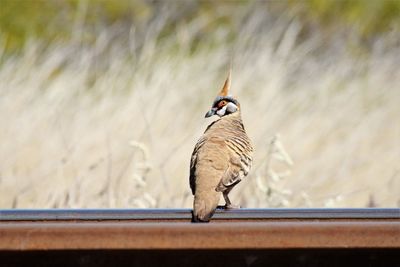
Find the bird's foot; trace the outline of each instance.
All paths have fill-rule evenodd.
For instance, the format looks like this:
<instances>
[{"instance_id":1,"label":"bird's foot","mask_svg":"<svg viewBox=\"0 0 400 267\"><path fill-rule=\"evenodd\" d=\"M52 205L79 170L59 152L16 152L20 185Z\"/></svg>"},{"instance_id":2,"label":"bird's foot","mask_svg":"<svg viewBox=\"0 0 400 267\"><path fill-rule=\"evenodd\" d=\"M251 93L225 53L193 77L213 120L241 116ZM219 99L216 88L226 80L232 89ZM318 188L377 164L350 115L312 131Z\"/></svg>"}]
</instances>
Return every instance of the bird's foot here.
<instances>
[{"instance_id":1,"label":"bird's foot","mask_svg":"<svg viewBox=\"0 0 400 267\"><path fill-rule=\"evenodd\" d=\"M228 204L230 205L225 205L225 209L239 209L242 207L240 205Z\"/></svg>"},{"instance_id":2,"label":"bird's foot","mask_svg":"<svg viewBox=\"0 0 400 267\"><path fill-rule=\"evenodd\" d=\"M236 205L230 204L231 205L224 204L226 205L221 205L217 206L217 209L222 209L226 210L231 209L240 209L241 207L240 205Z\"/></svg>"}]
</instances>

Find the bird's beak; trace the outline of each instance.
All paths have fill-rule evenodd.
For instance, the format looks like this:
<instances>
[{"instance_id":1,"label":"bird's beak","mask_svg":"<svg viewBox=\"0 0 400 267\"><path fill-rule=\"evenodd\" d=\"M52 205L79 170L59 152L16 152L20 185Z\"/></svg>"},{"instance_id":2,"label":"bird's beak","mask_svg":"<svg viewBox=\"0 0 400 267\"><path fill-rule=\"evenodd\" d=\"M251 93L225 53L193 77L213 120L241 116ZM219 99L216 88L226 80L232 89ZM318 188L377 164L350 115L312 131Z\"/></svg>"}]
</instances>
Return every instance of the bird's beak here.
<instances>
[{"instance_id":1,"label":"bird's beak","mask_svg":"<svg viewBox=\"0 0 400 267\"><path fill-rule=\"evenodd\" d=\"M216 114L217 109L216 108L212 108L212 109L208 111L205 115L205 118L207 118L211 116Z\"/></svg>"}]
</instances>

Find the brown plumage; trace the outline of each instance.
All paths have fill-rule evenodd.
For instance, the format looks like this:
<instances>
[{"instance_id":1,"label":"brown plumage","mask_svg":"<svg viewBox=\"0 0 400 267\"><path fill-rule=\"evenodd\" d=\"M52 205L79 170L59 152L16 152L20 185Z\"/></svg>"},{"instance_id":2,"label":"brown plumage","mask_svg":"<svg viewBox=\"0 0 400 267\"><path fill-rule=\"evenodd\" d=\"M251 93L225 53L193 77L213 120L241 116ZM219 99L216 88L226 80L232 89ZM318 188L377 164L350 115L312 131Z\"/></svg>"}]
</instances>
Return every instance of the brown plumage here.
<instances>
[{"instance_id":1,"label":"brown plumage","mask_svg":"<svg viewBox=\"0 0 400 267\"><path fill-rule=\"evenodd\" d=\"M234 207L230 201L228 195L232 188L242 180L248 173L251 167L253 150L251 142L246 133L242 122L239 103L236 99L228 95L230 87L230 73L220 93L215 100L211 109L206 115L206 117L217 115L221 117L209 125L203 135L197 143L192 154L190 168L190 186L194 195L193 214L193 221L208 222L218 206L221 192L226 202L225 208L230 208Z\"/></svg>"}]
</instances>

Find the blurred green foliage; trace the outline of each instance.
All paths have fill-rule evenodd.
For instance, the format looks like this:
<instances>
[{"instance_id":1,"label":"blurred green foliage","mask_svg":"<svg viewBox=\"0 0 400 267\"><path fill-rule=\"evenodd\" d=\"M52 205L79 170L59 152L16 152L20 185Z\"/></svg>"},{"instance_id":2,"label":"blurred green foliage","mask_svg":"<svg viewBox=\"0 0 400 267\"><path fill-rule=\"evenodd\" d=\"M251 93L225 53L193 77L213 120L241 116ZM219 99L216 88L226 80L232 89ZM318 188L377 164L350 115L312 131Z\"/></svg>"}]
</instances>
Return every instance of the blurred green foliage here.
<instances>
[{"instance_id":1,"label":"blurred green foliage","mask_svg":"<svg viewBox=\"0 0 400 267\"><path fill-rule=\"evenodd\" d=\"M312 19L326 26L351 27L363 37L368 37L392 30L399 30L400 22L400 1L396 0L350 0L346 1L330 0L310 0L299 3L299 1L291 1L289 5L296 7L301 6L301 12L305 18Z\"/></svg>"},{"instance_id":2,"label":"blurred green foliage","mask_svg":"<svg viewBox=\"0 0 400 267\"><path fill-rule=\"evenodd\" d=\"M71 38L78 28L84 26L90 28L100 27L109 25L118 21L124 21L134 22L134 20L145 16L151 11L150 6L141 1L117 0L119 1L99 0L0 0L0 21L1 37L5 43L5 51L14 51L20 48L31 38L44 40L46 42L51 42L57 39L67 39Z\"/></svg>"},{"instance_id":3,"label":"blurred green foliage","mask_svg":"<svg viewBox=\"0 0 400 267\"><path fill-rule=\"evenodd\" d=\"M214 28L216 24L234 27L236 17L232 11L236 8L255 4L255 1L168 1L120 0L116 1L106 0L0 0L0 39L3 43L6 52L18 51L30 38L40 39L49 44L55 40L71 39L83 26L92 30L86 31L95 36L96 30L118 23L135 26L139 30L150 18L161 14L163 10L160 6L170 5L177 13L168 26L173 27L179 22L185 22L194 20L200 17L207 20L204 27L206 31ZM301 1L289 0L285 1L256 2L261 8L276 10L280 13L286 13L296 17L308 25L318 25L327 31L341 29L352 28L355 33L364 38L371 38L382 33L393 30L399 30L400 20L400 0L356 0L348 1L326 0L317 0ZM163 31L164 36L169 33L168 28ZM93 36L87 36L83 36L90 40Z\"/></svg>"}]
</instances>

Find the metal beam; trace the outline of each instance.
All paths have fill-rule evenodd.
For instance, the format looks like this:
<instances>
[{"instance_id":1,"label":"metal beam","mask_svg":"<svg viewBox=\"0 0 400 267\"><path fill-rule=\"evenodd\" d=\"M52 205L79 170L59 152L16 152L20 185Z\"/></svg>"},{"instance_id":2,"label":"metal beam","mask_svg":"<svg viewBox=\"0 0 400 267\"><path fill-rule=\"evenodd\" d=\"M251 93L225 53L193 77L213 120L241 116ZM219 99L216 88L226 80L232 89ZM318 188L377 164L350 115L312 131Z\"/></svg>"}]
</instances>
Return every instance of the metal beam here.
<instances>
[{"instance_id":1,"label":"metal beam","mask_svg":"<svg viewBox=\"0 0 400 267\"><path fill-rule=\"evenodd\" d=\"M17 251L34 250L123 249L295 249L328 248L332 249L343 248L400 248L400 209L284 209L244 210L218 211L211 223L190 223L190 210L4 210L0 211L0 250Z\"/></svg>"}]
</instances>

